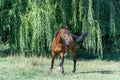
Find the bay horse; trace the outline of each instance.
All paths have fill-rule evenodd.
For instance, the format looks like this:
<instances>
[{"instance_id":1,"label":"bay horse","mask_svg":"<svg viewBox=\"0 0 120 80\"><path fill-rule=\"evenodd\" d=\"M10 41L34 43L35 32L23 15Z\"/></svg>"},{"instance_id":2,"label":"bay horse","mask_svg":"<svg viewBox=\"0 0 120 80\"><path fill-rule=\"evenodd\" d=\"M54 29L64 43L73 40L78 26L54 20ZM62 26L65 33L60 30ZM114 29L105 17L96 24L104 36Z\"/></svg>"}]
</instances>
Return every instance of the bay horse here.
<instances>
[{"instance_id":1,"label":"bay horse","mask_svg":"<svg viewBox=\"0 0 120 80\"><path fill-rule=\"evenodd\" d=\"M73 72L72 70L73 74L76 70L76 42L82 42L85 38L87 35L87 33L84 33L79 37L70 33L68 30L68 27L66 26L62 26L61 28L57 30L52 41L52 58L50 70L52 70L54 65L54 60L57 54L59 54L61 58L61 63L60 61L59 68L61 73L64 73L63 62L64 64L64 57L65 53L71 50L72 52L73 59L74 65Z\"/></svg>"}]
</instances>

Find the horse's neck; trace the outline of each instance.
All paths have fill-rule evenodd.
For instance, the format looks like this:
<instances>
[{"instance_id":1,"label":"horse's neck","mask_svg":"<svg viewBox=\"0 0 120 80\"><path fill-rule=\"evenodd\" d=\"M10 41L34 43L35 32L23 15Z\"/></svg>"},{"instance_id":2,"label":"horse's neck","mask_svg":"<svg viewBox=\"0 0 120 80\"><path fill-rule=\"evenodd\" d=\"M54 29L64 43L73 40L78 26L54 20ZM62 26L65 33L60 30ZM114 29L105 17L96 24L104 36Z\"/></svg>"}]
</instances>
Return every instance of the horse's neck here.
<instances>
[{"instance_id":1,"label":"horse's neck","mask_svg":"<svg viewBox=\"0 0 120 80\"><path fill-rule=\"evenodd\" d=\"M56 44L60 44L61 40L61 38L59 34L58 34L55 39Z\"/></svg>"},{"instance_id":2,"label":"horse's neck","mask_svg":"<svg viewBox=\"0 0 120 80\"><path fill-rule=\"evenodd\" d=\"M55 51L60 51L61 49L62 44L60 43L60 39L61 39L59 35L58 35L55 37L54 38L52 42L52 49Z\"/></svg>"}]
</instances>

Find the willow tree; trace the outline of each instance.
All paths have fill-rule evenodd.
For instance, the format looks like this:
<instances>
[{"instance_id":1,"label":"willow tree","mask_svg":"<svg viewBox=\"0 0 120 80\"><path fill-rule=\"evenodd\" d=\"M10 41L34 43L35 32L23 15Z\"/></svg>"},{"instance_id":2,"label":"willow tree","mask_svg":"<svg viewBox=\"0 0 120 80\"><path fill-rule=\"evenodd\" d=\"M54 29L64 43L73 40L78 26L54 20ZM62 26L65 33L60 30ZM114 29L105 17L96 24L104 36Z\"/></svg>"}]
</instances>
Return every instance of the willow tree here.
<instances>
[{"instance_id":1,"label":"willow tree","mask_svg":"<svg viewBox=\"0 0 120 80\"><path fill-rule=\"evenodd\" d=\"M2 44L2 35L5 30L9 30L6 32L10 33L7 36L7 42L13 50L19 53L24 53L28 55L40 55L46 53L50 53L51 49L51 42L55 32L60 26L64 25L64 24L69 26L70 30L73 34L80 35L84 32L88 32L88 36L83 43L84 48L85 47L86 51L88 54L92 54L97 57L102 58L105 51L111 49L111 50L116 47L117 45L119 49L119 42L120 42L119 38L116 38L116 36L119 36L120 24L119 26L120 18L120 4L119 6L120 0L0 0L0 44Z\"/></svg>"},{"instance_id":2,"label":"willow tree","mask_svg":"<svg viewBox=\"0 0 120 80\"><path fill-rule=\"evenodd\" d=\"M112 36L116 35L116 31L115 22L115 5L112 5L115 3L111 0L110 0L109 4L110 8L110 34L109 32L110 36ZM112 39L114 45L116 41L114 36Z\"/></svg>"},{"instance_id":3,"label":"willow tree","mask_svg":"<svg viewBox=\"0 0 120 80\"><path fill-rule=\"evenodd\" d=\"M11 49L14 49L15 51L19 50L19 31L21 20L20 22L19 12L19 8L21 8L17 5L19 5L18 1L14 0L1 0L1 1L0 5L1 3L0 10L1 8L0 17L1 18L0 21L1 19L0 24L0 28L2 31L3 33L5 29L6 31L7 29L8 33L7 37L8 37L7 41L9 44Z\"/></svg>"},{"instance_id":4,"label":"willow tree","mask_svg":"<svg viewBox=\"0 0 120 80\"><path fill-rule=\"evenodd\" d=\"M21 51L27 51L28 53L31 52L35 54L40 55L41 53L45 53L45 51L49 51L51 48L52 32L51 22L54 22L51 20L54 20L54 16L52 16L54 12L51 10L54 9L54 5L52 8L49 0L42 1L38 1L38 2L36 0L35 2L33 1L34 2L31 1L29 0L28 7L29 5L30 10L28 11L29 12L21 15L21 20L24 22L22 22L23 24L21 25L20 34L20 43ZM39 5L38 3L39 2Z\"/></svg>"},{"instance_id":5,"label":"willow tree","mask_svg":"<svg viewBox=\"0 0 120 80\"><path fill-rule=\"evenodd\" d=\"M99 24L99 20L95 18L94 19L93 13L98 14L100 13L95 13L99 11L95 11L94 11L92 7L93 7L92 2L94 1L90 0L86 0L83 4L86 4L84 10L84 13L86 13L84 16L83 21L83 25L82 32L86 32L86 30L89 34L87 39L84 43L85 47L86 47L88 52L91 53L92 53L96 56L100 57L101 59L103 57L102 53L103 53L102 45L101 32L100 25ZM99 10L99 7L97 7L99 4L99 0L98 2L96 1L97 6L95 7ZM99 15L97 15L95 16L99 17ZM85 3L87 2L88 4Z\"/></svg>"}]
</instances>

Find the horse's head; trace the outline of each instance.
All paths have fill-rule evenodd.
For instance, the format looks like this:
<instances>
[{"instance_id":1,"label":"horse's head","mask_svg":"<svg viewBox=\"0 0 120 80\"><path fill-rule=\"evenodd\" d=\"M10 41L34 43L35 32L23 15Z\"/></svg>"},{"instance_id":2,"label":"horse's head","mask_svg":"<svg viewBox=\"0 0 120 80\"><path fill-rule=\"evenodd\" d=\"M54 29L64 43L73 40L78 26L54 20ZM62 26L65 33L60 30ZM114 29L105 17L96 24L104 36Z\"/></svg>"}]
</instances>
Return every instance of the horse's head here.
<instances>
[{"instance_id":1,"label":"horse's head","mask_svg":"<svg viewBox=\"0 0 120 80\"><path fill-rule=\"evenodd\" d=\"M64 28L62 28L59 30L62 41L66 44L64 45L70 45L72 43L73 39L71 33L67 30L69 29L62 27Z\"/></svg>"}]
</instances>

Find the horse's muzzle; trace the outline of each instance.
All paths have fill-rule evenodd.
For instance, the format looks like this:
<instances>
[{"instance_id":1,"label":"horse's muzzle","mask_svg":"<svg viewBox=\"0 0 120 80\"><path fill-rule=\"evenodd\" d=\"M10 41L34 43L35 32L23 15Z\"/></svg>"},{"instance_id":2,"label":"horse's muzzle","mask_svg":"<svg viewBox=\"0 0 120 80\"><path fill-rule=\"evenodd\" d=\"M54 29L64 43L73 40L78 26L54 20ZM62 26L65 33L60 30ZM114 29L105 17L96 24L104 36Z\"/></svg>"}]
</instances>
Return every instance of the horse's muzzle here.
<instances>
[{"instance_id":1,"label":"horse's muzzle","mask_svg":"<svg viewBox=\"0 0 120 80\"><path fill-rule=\"evenodd\" d=\"M65 43L66 45L70 45L72 42L72 40L65 40Z\"/></svg>"}]
</instances>

